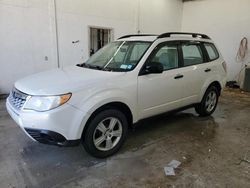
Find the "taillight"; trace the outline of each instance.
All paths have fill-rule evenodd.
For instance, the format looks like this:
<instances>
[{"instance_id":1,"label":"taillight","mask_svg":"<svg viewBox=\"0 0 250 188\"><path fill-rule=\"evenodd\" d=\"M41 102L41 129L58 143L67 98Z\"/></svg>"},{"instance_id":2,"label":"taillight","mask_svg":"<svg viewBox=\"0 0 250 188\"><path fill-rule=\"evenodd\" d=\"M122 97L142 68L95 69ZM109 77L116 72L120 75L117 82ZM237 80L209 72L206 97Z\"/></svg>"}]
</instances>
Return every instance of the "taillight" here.
<instances>
[{"instance_id":1,"label":"taillight","mask_svg":"<svg viewBox=\"0 0 250 188\"><path fill-rule=\"evenodd\" d=\"M227 65L225 61L222 63L222 65L224 70L227 74Z\"/></svg>"}]
</instances>

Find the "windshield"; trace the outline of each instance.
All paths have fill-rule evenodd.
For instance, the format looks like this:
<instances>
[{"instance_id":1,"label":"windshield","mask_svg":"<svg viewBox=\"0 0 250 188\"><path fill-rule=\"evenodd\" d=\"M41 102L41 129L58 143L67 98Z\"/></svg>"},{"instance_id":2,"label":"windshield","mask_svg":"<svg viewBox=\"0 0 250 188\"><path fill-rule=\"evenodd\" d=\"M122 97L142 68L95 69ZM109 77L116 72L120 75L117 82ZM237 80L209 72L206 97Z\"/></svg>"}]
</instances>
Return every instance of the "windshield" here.
<instances>
[{"instance_id":1,"label":"windshield","mask_svg":"<svg viewBox=\"0 0 250 188\"><path fill-rule=\"evenodd\" d=\"M134 41L117 41L109 44L105 46L92 56L89 59L86 63L81 64L82 67L93 68L101 70L112 71L121 71L123 72L133 70L136 66L146 51L149 47L151 43L152 42Z\"/></svg>"}]
</instances>

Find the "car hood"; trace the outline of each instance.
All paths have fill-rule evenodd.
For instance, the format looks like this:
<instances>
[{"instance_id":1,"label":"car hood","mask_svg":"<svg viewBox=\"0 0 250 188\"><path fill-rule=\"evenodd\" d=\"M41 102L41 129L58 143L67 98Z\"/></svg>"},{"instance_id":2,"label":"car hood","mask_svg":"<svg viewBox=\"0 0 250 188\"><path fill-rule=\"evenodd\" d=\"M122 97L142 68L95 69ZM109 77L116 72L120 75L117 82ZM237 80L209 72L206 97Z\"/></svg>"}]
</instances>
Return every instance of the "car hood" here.
<instances>
[{"instance_id":1,"label":"car hood","mask_svg":"<svg viewBox=\"0 0 250 188\"><path fill-rule=\"evenodd\" d=\"M97 70L85 68L74 66L71 67L67 67L62 69L55 69L39 73L29 76L17 81L15 84L15 88L27 94L32 95L54 95L61 94L78 91L90 87L95 87L95 85L101 85L105 84L109 80L127 73L121 72L113 72Z\"/></svg>"}]
</instances>

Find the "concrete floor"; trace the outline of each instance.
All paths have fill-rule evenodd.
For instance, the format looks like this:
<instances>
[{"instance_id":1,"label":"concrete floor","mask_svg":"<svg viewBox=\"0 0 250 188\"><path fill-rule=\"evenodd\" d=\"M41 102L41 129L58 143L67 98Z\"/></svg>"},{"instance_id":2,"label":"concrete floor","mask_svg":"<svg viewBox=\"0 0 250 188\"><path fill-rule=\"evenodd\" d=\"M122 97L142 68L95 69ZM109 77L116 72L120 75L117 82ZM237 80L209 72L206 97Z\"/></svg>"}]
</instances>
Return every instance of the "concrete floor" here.
<instances>
[{"instance_id":1,"label":"concrete floor","mask_svg":"<svg viewBox=\"0 0 250 188\"><path fill-rule=\"evenodd\" d=\"M173 115L167 115L142 122L135 130L130 133L127 141L119 153L107 159L99 160L88 155L81 146L70 148L63 148L41 144L31 141L20 129L9 116L6 112L3 99L0 103L0 188L11 187L119 187L195 187L199 188L208 187L214 188L219 187L246 187L250 187L250 164L246 161L250 160L250 95L233 90L224 92L217 109L213 116L205 118L198 117L192 109ZM176 172L176 176L170 177L166 177L162 168L174 159L183 162Z\"/></svg>"}]
</instances>

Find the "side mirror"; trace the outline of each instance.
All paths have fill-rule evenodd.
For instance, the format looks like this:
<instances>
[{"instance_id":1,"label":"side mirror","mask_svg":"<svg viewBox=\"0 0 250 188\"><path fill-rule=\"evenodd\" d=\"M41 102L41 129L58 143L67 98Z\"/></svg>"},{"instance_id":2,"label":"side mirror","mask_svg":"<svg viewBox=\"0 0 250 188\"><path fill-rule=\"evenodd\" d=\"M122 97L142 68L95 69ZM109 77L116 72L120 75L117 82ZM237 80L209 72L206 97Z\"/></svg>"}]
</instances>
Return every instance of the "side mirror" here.
<instances>
[{"instance_id":1,"label":"side mirror","mask_svg":"<svg viewBox=\"0 0 250 188\"><path fill-rule=\"evenodd\" d=\"M158 74L162 73L164 69L162 64L158 62L151 62L150 64L145 67L142 74Z\"/></svg>"}]
</instances>

